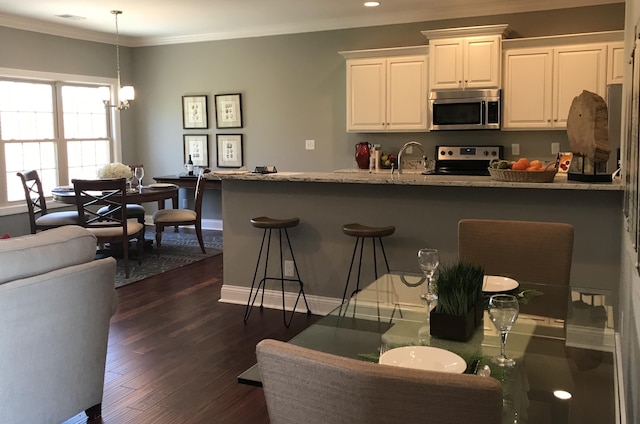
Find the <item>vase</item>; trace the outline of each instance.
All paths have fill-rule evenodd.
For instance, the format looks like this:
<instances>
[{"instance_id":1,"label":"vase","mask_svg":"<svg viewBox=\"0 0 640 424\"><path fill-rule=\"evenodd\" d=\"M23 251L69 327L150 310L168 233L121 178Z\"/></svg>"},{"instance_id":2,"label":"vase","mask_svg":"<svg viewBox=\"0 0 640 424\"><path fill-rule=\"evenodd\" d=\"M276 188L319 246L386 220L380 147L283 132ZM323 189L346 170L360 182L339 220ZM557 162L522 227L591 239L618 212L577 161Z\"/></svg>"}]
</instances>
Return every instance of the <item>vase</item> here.
<instances>
[{"instance_id":1,"label":"vase","mask_svg":"<svg viewBox=\"0 0 640 424\"><path fill-rule=\"evenodd\" d=\"M369 167L370 151L370 147L369 143L365 142L360 143L355 145L355 158L359 168L362 169L368 169Z\"/></svg>"}]
</instances>

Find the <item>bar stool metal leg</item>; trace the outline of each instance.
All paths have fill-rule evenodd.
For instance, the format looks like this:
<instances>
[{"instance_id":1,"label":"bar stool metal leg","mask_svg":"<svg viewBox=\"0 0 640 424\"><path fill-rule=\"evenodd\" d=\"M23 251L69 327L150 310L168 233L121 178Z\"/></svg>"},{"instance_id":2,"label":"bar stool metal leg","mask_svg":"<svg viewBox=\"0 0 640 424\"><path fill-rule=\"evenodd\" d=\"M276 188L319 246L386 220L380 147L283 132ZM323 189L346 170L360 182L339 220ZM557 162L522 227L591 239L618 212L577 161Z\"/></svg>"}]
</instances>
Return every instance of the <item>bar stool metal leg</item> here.
<instances>
[{"instance_id":1,"label":"bar stool metal leg","mask_svg":"<svg viewBox=\"0 0 640 424\"><path fill-rule=\"evenodd\" d=\"M282 300L283 318L285 326L289 327L301 296L307 309L307 314L311 314L304 290L291 244L286 227L278 228L278 235L280 267L280 275L277 277L272 277L268 275L268 267L270 254L271 236L272 227L264 228L263 236L256 266L244 317L244 322L246 323L259 293L262 287L262 294L260 308L263 309L266 283L267 280L273 280L280 281ZM287 320L285 296L286 294L284 286L285 282L297 282L299 286L299 290L297 294L296 300L290 315ZM288 246L294 266L295 278L285 278L283 266L283 247L282 232L284 231ZM265 239L267 246L265 256L264 271L262 279L256 285L256 281L264 249ZM267 237L267 229L269 233Z\"/></svg>"}]
</instances>

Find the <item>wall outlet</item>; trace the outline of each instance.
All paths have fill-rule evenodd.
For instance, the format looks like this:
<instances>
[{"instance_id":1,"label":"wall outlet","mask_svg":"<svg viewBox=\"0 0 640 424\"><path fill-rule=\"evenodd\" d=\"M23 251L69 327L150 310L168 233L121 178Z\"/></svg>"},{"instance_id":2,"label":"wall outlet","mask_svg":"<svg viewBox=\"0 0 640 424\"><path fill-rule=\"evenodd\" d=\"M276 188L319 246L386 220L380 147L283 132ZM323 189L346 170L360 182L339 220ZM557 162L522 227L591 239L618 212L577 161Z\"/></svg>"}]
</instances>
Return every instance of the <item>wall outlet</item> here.
<instances>
[{"instance_id":1,"label":"wall outlet","mask_svg":"<svg viewBox=\"0 0 640 424\"><path fill-rule=\"evenodd\" d=\"M511 154L515 156L520 155L520 148L519 144L512 144L511 147Z\"/></svg>"},{"instance_id":2,"label":"wall outlet","mask_svg":"<svg viewBox=\"0 0 640 424\"><path fill-rule=\"evenodd\" d=\"M293 261L288 260L284 260L284 276L287 277L294 277L294 274L295 270Z\"/></svg>"},{"instance_id":3,"label":"wall outlet","mask_svg":"<svg viewBox=\"0 0 640 424\"><path fill-rule=\"evenodd\" d=\"M305 140L305 149L308 150L315 150L315 140Z\"/></svg>"},{"instance_id":4,"label":"wall outlet","mask_svg":"<svg viewBox=\"0 0 640 424\"><path fill-rule=\"evenodd\" d=\"M556 143L551 143L551 153L552 155L556 155L559 153L560 149L560 143L554 142Z\"/></svg>"}]
</instances>

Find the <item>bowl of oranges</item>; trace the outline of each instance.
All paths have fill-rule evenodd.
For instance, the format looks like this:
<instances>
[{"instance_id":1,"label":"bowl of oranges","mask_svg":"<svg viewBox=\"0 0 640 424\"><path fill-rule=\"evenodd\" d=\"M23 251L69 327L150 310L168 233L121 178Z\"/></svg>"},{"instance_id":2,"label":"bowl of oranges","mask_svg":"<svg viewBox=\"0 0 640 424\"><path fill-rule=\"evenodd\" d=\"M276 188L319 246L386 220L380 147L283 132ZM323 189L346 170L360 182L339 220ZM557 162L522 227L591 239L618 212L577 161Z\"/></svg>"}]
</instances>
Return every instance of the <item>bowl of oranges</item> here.
<instances>
[{"instance_id":1,"label":"bowl of oranges","mask_svg":"<svg viewBox=\"0 0 640 424\"><path fill-rule=\"evenodd\" d=\"M557 172L557 168L556 163L551 163L546 165L540 160L530 160L523 157L516 161L496 160L492 161L488 170L493 180L511 182L522 182L545 183L549 183L553 181Z\"/></svg>"}]
</instances>

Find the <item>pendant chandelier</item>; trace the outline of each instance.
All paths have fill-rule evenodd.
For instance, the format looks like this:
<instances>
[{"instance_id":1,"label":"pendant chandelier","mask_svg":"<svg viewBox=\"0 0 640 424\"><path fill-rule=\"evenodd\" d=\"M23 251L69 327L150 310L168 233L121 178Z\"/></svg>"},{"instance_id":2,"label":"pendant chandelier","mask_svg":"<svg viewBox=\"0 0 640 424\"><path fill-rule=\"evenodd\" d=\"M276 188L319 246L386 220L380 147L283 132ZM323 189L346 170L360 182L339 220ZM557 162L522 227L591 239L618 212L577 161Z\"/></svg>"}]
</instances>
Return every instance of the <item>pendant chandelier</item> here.
<instances>
[{"instance_id":1,"label":"pendant chandelier","mask_svg":"<svg viewBox=\"0 0 640 424\"><path fill-rule=\"evenodd\" d=\"M121 82L120 61L119 48L120 50L119 39L118 16L123 12L118 10L112 10L111 13L115 15L116 35L116 61L117 79L118 97L117 95L118 104L110 104L110 96L109 89L105 90L105 94L103 97L104 103L106 108L112 107L118 110L128 109L130 105L129 102L133 100L135 96L133 86L122 86Z\"/></svg>"}]
</instances>

